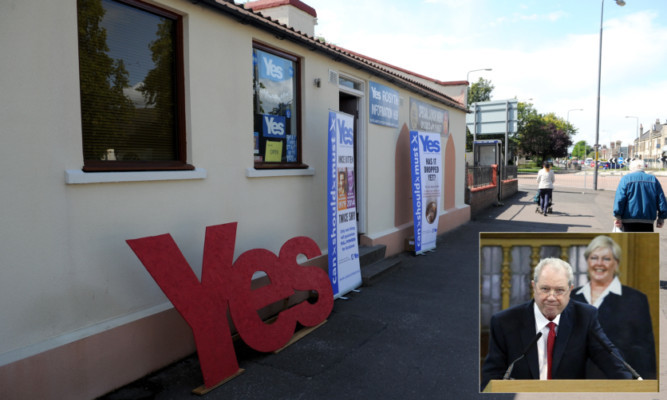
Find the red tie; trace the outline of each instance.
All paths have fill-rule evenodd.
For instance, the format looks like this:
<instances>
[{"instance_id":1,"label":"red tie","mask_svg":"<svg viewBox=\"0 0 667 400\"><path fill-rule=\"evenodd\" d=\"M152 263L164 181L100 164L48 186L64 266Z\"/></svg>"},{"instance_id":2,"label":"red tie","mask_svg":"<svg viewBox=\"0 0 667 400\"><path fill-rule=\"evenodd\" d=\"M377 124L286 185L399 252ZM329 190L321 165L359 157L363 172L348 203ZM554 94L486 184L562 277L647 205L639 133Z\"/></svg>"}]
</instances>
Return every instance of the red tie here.
<instances>
[{"instance_id":1,"label":"red tie","mask_svg":"<svg viewBox=\"0 0 667 400\"><path fill-rule=\"evenodd\" d=\"M556 334L555 330L556 324L553 322L549 322L547 326L550 328L547 341L547 356L548 366L547 375L547 379L552 379L552 366L553 350Z\"/></svg>"}]
</instances>

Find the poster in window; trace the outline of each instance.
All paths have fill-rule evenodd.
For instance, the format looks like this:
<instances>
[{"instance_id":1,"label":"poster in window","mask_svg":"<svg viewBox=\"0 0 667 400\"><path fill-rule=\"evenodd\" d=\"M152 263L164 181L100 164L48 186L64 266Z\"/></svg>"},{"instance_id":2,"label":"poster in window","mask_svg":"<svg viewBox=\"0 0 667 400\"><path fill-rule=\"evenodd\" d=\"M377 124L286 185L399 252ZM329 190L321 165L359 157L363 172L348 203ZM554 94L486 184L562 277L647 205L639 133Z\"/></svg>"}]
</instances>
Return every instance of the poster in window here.
<instances>
[{"instance_id":1,"label":"poster in window","mask_svg":"<svg viewBox=\"0 0 667 400\"><path fill-rule=\"evenodd\" d=\"M279 141L266 141L266 145L265 162L281 162L282 156L282 152L283 142Z\"/></svg>"},{"instance_id":2,"label":"poster in window","mask_svg":"<svg viewBox=\"0 0 667 400\"><path fill-rule=\"evenodd\" d=\"M286 134L286 117L279 115L264 114L262 117L262 129L264 138L279 139L284 139Z\"/></svg>"},{"instance_id":3,"label":"poster in window","mask_svg":"<svg viewBox=\"0 0 667 400\"><path fill-rule=\"evenodd\" d=\"M255 131L253 134L254 144L254 154L256 155L260 153L259 144L259 136L258 132Z\"/></svg>"},{"instance_id":4,"label":"poster in window","mask_svg":"<svg viewBox=\"0 0 667 400\"><path fill-rule=\"evenodd\" d=\"M286 161L289 162L297 162L297 139L296 135L286 135Z\"/></svg>"},{"instance_id":5,"label":"poster in window","mask_svg":"<svg viewBox=\"0 0 667 400\"><path fill-rule=\"evenodd\" d=\"M294 73L292 63L291 61L283 58L260 50L256 50L259 75L259 79L267 79L278 82L292 78Z\"/></svg>"},{"instance_id":6,"label":"poster in window","mask_svg":"<svg viewBox=\"0 0 667 400\"><path fill-rule=\"evenodd\" d=\"M410 131L410 140L412 187L415 253L420 254L436 247L436 243L438 228L439 212L438 207L441 201L442 164L441 149L441 138L439 133L415 131Z\"/></svg>"},{"instance_id":7,"label":"poster in window","mask_svg":"<svg viewBox=\"0 0 667 400\"><path fill-rule=\"evenodd\" d=\"M327 165L327 203L328 237L328 257L329 273L335 297L338 297L361 285L361 279L357 233L354 180L354 149L353 116L335 111L330 111L329 116L328 160Z\"/></svg>"}]
</instances>

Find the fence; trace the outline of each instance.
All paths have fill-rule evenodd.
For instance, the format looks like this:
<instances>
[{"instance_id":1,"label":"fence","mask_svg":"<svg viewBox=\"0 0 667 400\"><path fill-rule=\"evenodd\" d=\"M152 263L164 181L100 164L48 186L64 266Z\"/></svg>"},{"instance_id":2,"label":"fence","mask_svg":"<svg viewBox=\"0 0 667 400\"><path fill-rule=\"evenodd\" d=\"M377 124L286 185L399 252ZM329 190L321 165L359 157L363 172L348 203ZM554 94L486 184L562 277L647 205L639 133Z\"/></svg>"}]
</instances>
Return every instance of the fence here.
<instances>
[{"instance_id":1,"label":"fence","mask_svg":"<svg viewBox=\"0 0 667 400\"><path fill-rule=\"evenodd\" d=\"M494 170L494 166L466 166L466 174L468 178L468 188L474 188L486 186L494 184L493 180ZM503 166L501 169L501 180L517 179L517 166Z\"/></svg>"}]
</instances>

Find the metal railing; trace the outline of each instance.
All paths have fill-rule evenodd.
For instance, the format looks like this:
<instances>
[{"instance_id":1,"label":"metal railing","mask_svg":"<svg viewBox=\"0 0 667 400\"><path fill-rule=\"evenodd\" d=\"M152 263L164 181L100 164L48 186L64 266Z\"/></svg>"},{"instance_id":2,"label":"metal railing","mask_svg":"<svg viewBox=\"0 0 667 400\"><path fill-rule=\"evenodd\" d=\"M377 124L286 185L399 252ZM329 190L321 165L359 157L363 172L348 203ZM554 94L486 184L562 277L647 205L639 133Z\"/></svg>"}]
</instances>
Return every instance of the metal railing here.
<instances>
[{"instance_id":1,"label":"metal railing","mask_svg":"<svg viewBox=\"0 0 667 400\"><path fill-rule=\"evenodd\" d=\"M493 178L494 168L491 166L468 166L467 169L466 174L468 178L467 182L469 188L473 188L485 186L493 184Z\"/></svg>"},{"instance_id":2,"label":"metal railing","mask_svg":"<svg viewBox=\"0 0 667 400\"><path fill-rule=\"evenodd\" d=\"M469 188L473 188L485 186L493 184L493 180L494 168L491 166L467 166L466 168L467 184ZM501 166L501 180L517 179L517 166Z\"/></svg>"}]
</instances>

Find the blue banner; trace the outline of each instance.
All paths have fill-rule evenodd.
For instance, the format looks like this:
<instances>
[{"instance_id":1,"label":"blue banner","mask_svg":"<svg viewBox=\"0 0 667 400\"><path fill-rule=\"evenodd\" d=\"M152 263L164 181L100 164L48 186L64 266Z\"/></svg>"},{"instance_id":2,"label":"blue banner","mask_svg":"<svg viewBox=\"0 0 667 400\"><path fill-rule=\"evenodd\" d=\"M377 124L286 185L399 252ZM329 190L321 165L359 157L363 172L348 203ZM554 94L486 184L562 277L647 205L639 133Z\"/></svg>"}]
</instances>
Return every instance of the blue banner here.
<instances>
[{"instance_id":1,"label":"blue banner","mask_svg":"<svg viewBox=\"0 0 667 400\"><path fill-rule=\"evenodd\" d=\"M441 139L440 134L415 131L410 131L410 145L413 205L414 240L416 255L434 249L436 245L439 217L439 207L441 199L442 163Z\"/></svg>"},{"instance_id":2,"label":"blue banner","mask_svg":"<svg viewBox=\"0 0 667 400\"><path fill-rule=\"evenodd\" d=\"M398 127L399 111L399 96L398 91L375 82L370 81L370 94L369 105L370 123L393 127Z\"/></svg>"},{"instance_id":3,"label":"blue banner","mask_svg":"<svg viewBox=\"0 0 667 400\"><path fill-rule=\"evenodd\" d=\"M263 136L266 138L275 138L282 139L286 137L286 120L285 116L264 114L262 117L262 122Z\"/></svg>"},{"instance_id":4,"label":"blue banner","mask_svg":"<svg viewBox=\"0 0 667 400\"><path fill-rule=\"evenodd\" d=\"M258 63L259 79L268 79L274 81L281 81L293 78L293 67L291 61L259 50L256 50L257 59L252 61Z\"/></svg>"},{"instance_id":5,"label":"blue banner","mask_svg":"<svg viewBox=\"0 0 667 400\"><path fill-rule=\"evenodd\" d=\"M361 285L361 276L357 238L356 207L354 177L354 140L353 125L354 121L351 115L330 111L329 115L328 136L327 189L328 253L329 276L331 280L334 296L338 297Z\"/></svg>"}]
</instances>

